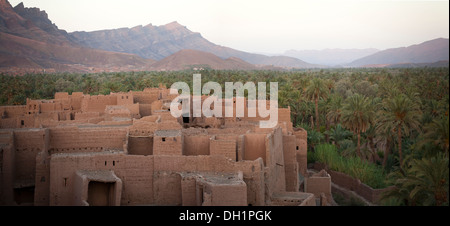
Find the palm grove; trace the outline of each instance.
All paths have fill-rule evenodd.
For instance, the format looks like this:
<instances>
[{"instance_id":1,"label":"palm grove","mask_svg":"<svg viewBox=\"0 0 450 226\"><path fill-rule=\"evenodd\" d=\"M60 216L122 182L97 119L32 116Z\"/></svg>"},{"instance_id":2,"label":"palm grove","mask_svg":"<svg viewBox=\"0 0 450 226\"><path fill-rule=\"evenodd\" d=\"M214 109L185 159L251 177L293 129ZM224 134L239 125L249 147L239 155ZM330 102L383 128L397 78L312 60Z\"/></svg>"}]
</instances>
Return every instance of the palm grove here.
<instances>
[{"instance_id":1,"label":"palm grove","mask_svg":"<svg viewBox=\"0 0 450 226\"><path fill-rule=\"evenodd\" d=\"M418 68L416 69L342 69L287 71L229 71L205 70L201 72L203 84L212 81L222 84L226 82L279 82L279 106L284 107L290 106L294 126L302 127L308 131L308 161L326 163L330 169L348 174L375 188L394 187L384 195L382 205L448 205L449 156L449 68ZM0 75L0 105L14 105L25 104L26 98L39 99L52 99L55 92L83 92L87 94L108 94L112 92L123 92L142 90L147 87L156 87L161 83L169 87L173 82L183 81L192 85L192 70L173 72L138 72L83 74L62 73L58 74L29 74L22 76Z\"/></svg>"}]
</instances>

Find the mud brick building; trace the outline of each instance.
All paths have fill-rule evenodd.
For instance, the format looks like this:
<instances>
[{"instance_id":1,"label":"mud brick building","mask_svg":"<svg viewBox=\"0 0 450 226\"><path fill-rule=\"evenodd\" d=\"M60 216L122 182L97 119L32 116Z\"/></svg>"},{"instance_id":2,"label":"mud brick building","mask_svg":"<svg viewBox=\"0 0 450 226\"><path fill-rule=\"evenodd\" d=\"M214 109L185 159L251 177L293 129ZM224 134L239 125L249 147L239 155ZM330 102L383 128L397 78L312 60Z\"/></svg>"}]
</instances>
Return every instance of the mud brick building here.
<instances>
[{"instance_id":1,"label":"mud brick building","mask_svg":"<svg viewBox=\"0 0 450 226\"><path fill-rule=\"evenodd\" d=\"M92 96L81 93L56 93L53 100L28 100L25 106L0 106L0 205L49 205L54 206L87 205L179 205L190 206L211 205L215 206L224 205L240 206L245 205L263 206L268 205L315 205L318 194L313 187L325 189L316 178L308 184L308 193L299 191L300 184L307 179L307 135L305 130L292 128L289 109L280 108L278 125L271 129L259 129L259 118L242 117L222 118L174 118L169 111L170 103L175 97L164 87L146 89L140 92L116 93L105 95ZM323 186L330 186L325 178Z\"/></svg>"}]
</instances>

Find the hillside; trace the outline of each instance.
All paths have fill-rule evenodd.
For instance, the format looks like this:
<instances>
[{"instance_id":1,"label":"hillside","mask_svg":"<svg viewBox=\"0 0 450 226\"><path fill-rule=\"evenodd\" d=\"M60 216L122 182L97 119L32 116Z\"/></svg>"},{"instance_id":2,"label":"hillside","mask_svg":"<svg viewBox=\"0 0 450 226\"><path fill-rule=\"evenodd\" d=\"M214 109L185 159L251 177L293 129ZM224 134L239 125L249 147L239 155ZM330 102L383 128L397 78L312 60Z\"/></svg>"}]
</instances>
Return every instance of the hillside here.
<instances>
[{"instance_id":1,"label":"hillside","mask_svg":"<svg viewBox=\"0 0 450 226\"><path fill-rule=\"evenodd\" d=\"M393 64L422 63L432 63L440 61L449 61L449 39L440 38L421 43L421 44L414 45L407 47L395 48L384 50L360 59L354 61L347 66L359 67L369 65L389 65Z\"/></svg>"},{"instance_id":2,"label":"hillside","mask_svg":"<svg viewBox=\"0 0 450 226\"><path fill-rule=\"evenodd\" d=\"M0 0L0 71L15 72L22 72L59 71L82 72L137 70L147 69L154 61L150 59L145 59L135 55L124 53L111 52L83 47L73 42L72 38L63 30L61 30L48 19L48 15L43 11L36 8L24 8L22 3L13 8L7 0Z\"/></svg>"},{"instance_id":3,"label":"hillside","mask_svg":"<svg viewBox=\"0 0 450 226\"><path fill-rule=\"evenodd\" d=\"M194 50L180 50L180 51L165 58L153 64L152 67L153 70L164 71L172 71L190 69L197 68L199 69L208 67L212 69L221 70L236 70L241 69L248 70L252 70L256 69L256 67L240 59L236 58L229 58L224 60L210 53Z\"/></svg>"}]
</instances>

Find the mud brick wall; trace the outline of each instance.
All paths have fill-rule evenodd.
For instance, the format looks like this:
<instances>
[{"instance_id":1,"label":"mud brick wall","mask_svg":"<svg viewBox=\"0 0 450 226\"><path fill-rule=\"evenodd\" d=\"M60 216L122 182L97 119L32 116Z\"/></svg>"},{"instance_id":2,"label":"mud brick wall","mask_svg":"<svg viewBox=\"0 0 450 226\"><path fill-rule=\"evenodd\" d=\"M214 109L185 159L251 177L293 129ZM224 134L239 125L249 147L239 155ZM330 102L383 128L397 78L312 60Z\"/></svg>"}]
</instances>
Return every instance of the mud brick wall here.
<instances>
[{"instance_id":1,"label":"mud brick wall","mask_svg":"<svg viewBox=\"0 0 450 226\"><path fill-rule=\"evenodd\" d=\"M117 97L117 105L130 105L134 104L133 94L131 93L115 93L117 94L113 94Z\"/></svg>"},{"instance_id":2,"label":"mud brick wall","mask_svg":"<svg viewBox=\"0 0 450 226\"><path fill-rule=\"evenodd\" d=\"M299 191L298 172L298 165L296 157L296 137L292 135L283 135L283 145L284 165L285 169L286 187L286 191L295 192L295 191Z\"/></svg>"},{"instance_id":3,"label":"mud brick wall","mask_svg":"<svg viewBox=\"0 0 450 226\"><path fill-rule=\"evenodd\" d=\"M150 136L146 137L143 136L139 137L128 137L128 153L131 155L153 155L153 136Z\"/></svg>"},{"instance_id":4,"label":"mud brick wall","mask_svg":"<svg viewBox=\"0 0 450 226\"><path fill-rule=\"evenodd\" d=\"M81 106L81 110L84 112L97 112L102 113L104 112L107 105L117 105L117 97L112 95L105 96L103 95L99 95L97 96L85 96L82 100Z\"/></svg>"},{"instance_id":5,"label":"mud brick wall","mask_svg":"<svg viewBox=\"0 0 450 226\"><path fill-rule=\"evenodd\" d=\"M134 103L145 104L149 104L153 103L153 102L158 100L158 93L137 92L136 92L134 91L132 92L133 96Z\"/></svg>"},{"instance_id":6,"label":"mud brick wall","mask_svg":"<svg viewBox=\"0 0 450 226\"><path fill-rule=\"evenodd\" d=\"M182 155L183 147L183 137L180 132L176 134L178 135L172 135L176 132L169 132L171 133L166 135L162 132L163 133L155 133L153 140L153 154L156 155Z\"/></svg>"},{"instance_id":7,"label":"mud brick wall","mask_svg":"<svg viewBox=\"0 0 450 226\"><path fill-rule=\"evenodd\" d=\"M13 118L18 116L22 116L26 114L27 113L26 106L27 105L22 105L18 106L0 106L0 118L6 119L7 118Z\"/></svg>"},{"instance_id":8,"label":"mud brick wall","mask_svg":"<svg viewBox=\"0 0 450 226\"><path fill-rule=\"evenodd\" d=\"M279 127L275 127L272 132L267 135L265 140L266 154L266 182L268 185L266 191L266 197L272 195L277 192L284 192L286 188L286 182L284 165L283 146L283 140L282 129Z\"/></svg>"},{"instance_id":9,"label":"mud brick wall","mask_svg":"<svg viewBox=\"0 0 450 226\"><path fill-rule=\"evenodd\" d=\"M367 185L361 182L361 181L343 173L331 170L327 170L331 177L331 181L339 186L344 188L355 192L362 197L368 201L375 204L379 202L382 193L392 188L390 187L382 189L374 189ZM314 163L314 170L320 170L328 168L326 165L319 163Z\"/></svg>"},{"instance_id":10,"label":"mud brick wall","mask_svg":"<svg viewBox=\"0 0 450 226\"><path fill-rule=\"evenodd\" d=\"M123 183L121 201L120 205L133 205L154 204L153 179L153 156L138 156L118 154L92 154L59 154L51 156L50 173L51 180L49 189L50 197L50 205L73 205L74 181L77 170L109 170L113 171L115 175L121 179Z\"/></svg>"},{"instance_id":11,"label":"mud brick wall","mask_svg":"<svg viewBox=\"0 0 450 226\"><path fill-rule=\"evenodd\" d=\"M63 109L63 107L61 102L57 102L51 101L53 102L42 102L40 105L40 111L41 113L48 112L62 111Z\"/></svg>"},{"instance_id":12,"label":"mud brick wall","mask_svg":"<svg viewBox=\"0 0 450 226\"><path fill-rule=\"evenodd\" d=\"M164 205L177 206L182 205L182 198L181 179L181 175L173 172L158 171L154 173L153 183L154 199L154 204L159 205Z\"/></svg>"},{"instance_id":13,"label":"mud brick wall","mask_svg":"<svg viewBox=\"0 0 450 226\"><path fill-rule=\"evenodd\" d=\"M210 155L210 139L211 135L205 134L202 135L198 134L199 135L191 135L193 136L188 135L184 135L183 140L183 155L191 156L206 155Z\"/></svg>"},{"instance_id":14,"label":"mud brick wall","mask_svg":"<svg viewBox=\"0 0 450 226\"><path fill-rule=\"evenodd\" d=\"M100 151L103 149L122 149L126 139L127 127L119 126L115 126L113 127L92 127L82 128L74 127L52 128L50 130L50 143L49 148L52 153L69 152L93 152Z\"/></svg>"},{"instance_id":15,"label":"mud brick wall","mask_svg":"<svg viewBox=\"0 0 450 226\"><path fill-rule=\"evenodd\" d=\"M36 165L36 156L42 151L46 151L48 147L49 141L49 131L46 129L31 129L27 130L14 130L15 160L14 164L15 168L15 180L16 186L34 186L35 181Z\"/></svg>"},{"instance_id":16,"label":"mud brick wall","mask_svg":"<svg viewBox=\"0 0 450 226\"><path fill-rule=\"evenodd\" d=\"M253 161L237 162L232 161L223 156L158 156L154 155L154 171L179 172L217 172L215 173L225 172L234 173L242 170L244 181L247 185L247 200L248 204L257 205L264 205L265 196L264 195L265 188L264 181L264 168L261 159Z\"/></svg>"},{"instance_id":17,"label":"mud brick wall","mask_svg":"<svg viewBox=\"0 0 450 226\"><path fill-rule=\"evenodd\" d=\"M237 183L236 182L231 184L219 184L207 183L204 187L204 193L211 194L211 200L210 205L213 206L247 206L247 188L245 182Z\"/></svg>"},{"instance_id":18,"label":"mud brick wall","mask_svg":"<svg viewBox=\"0 0 450 226\"><path fill-rule=\"evenodd\" d=\"M224 140L226 139L211 139L210 142L210 155L221 155L226 157L234 161L236 161L237 155L237 141L235 137L229 137L233 139Z\"/></svg>"},{"instance_id":19,"label":"mud brick wall","mask_svg":"<svg viewBox=\"0 0 450 226\"><path fill-rule=\"evenodd\" d=\"M244 137L244 160L254 160L258 158L262 158L265 165L266 163L266 145L265 141L266 137L266 134L261 134L251 133L249 134L245 134Z\"/></svg>"},{"instance_id":20,"label":"mud brick wall","mask_svg":"<svg viewBox=\"0 0 450 226\"><path fill-rule=\"evenodd\" d=\"M291 122L291 114L290 107L288 108L279 108L278 111L278 122Z\"/></svg>"},{"instance_id":21,"label":"mud brick wall","mask_svg":"<svg viewBox=\"0 0 450 226\"><path fill-rule=\"evenodd\" d=\"M311 177L305 179L305 192L314 194L316 198L317 197L321 197L320 196L323 192L327 198L327 199L331 199L331 178L328 176L311 176Z\"/></svg>"},{"instance_id":22,"label":"mud brick wall","mask_svg":"<svg viewBox=\"0 0 450 226\"><path fill-rule=\"evenodd\" d=\"M296 138L296 157L298 164L300 173L304 176L308 176L307 169L307 131L303 129L297 129L297 127L294 131L294 134Z\"/></svg>"},{"instance_id":23,"label":"mud brick wall","mask_svg":"<svg viewBox=\"0 0 450 226\"><path fill-rule=\"evenodd\" d=\"M142 118L143 117L152 115L152 110L151 106L153 105L149 104L142 104L139 102L138 101L139 105L139 112Z\"/></svg>"},{"instance_id":24,"label":"mud brick wall","mask_svg":"<svg viewBox=\"0 0 450 226\"><path fill-rule=\"evenodd\" d=\"M55 95L55 99L68 99L69 97L69 96L68 92L56 92Z\"/></svg>"}]
</instances>

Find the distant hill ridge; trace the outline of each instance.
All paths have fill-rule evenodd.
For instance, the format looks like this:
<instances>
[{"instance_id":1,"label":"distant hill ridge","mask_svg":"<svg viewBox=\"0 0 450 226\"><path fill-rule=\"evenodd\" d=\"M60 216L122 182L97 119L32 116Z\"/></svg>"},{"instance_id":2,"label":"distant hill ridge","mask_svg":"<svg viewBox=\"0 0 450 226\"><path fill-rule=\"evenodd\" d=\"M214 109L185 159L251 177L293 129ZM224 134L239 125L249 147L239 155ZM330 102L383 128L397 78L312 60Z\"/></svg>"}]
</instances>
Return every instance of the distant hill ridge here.
<instances>
[{"instance_id":1,"label":"distant hill ridge","mask_svg":"<svg viewBox=\"0 0 450 226\"><path fill-rule=\"evenodd\" d=\"M432 63L440 61L449 61L449 39L443 38L440 38L428 41L419 44L406 47L388 49L362 58L354 61L348 65L353 66L359 67L367 65L378 65L385 64L389 65L396 64L407 64L428 63Z\"/></svg>"}]
</instances>

